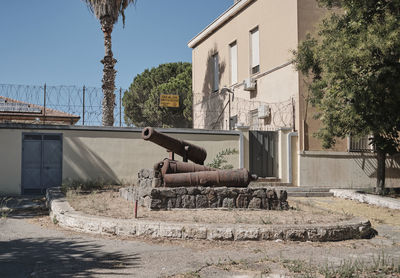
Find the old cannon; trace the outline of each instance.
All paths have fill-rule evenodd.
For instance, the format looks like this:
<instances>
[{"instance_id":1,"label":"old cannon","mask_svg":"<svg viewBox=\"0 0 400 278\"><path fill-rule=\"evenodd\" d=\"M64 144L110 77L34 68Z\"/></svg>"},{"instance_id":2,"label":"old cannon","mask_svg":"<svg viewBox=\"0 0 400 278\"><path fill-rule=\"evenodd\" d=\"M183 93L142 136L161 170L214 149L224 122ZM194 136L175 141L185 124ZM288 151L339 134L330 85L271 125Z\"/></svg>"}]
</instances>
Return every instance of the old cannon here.
<instances>
[{"instance_id":1,"label":"old cannon","mask_svg":"<svg viewBox=\"0 0 400 278\"><path fill-rule=\"evenodd\" d=\"M198 164L203 164L207 156L207 153L205 149L195 145L182 140L176 139L160 132L155 131L152 127L145 127L142 132L142 139L150 141L165 148L170 151L179 155L183 157L184 161L190 160Z\"/></svg>"},{"instance_id":2,"label":"old cannon","mask_svg":"<svg viewBox=\"0 0 400 278\"><path fill-rule=\"evenodd\" d=\"M163 185L166 187L197 186L215 186L238 187L247 187L251 181L257 180L257 176L249 173L247 169L238 169L234 170L222 170L206 171L194 172L171 174L165 174L163 177Z\"/></svg>"},{"instance_id":3,"label":"old cannon","mask_svg":"<svg viewBox=\"0 0 400 278\"><path fill-rule=\"evenodd\" d=\"M154 165L154 170L160 172L163 177L166 174L187 173L190 172L213 171L217 170L217 169L193 163L183 162L172 160L167 158L162 161L159 162Z\"/></svg>"},{"instance_id":4,"label":"old cannon","mask_svg":"<svg viewBox=\"0 0 400 278\"><path fill-rule=\"evenodd\" d=\"M247 169L225 170L221 170L209 167L203 165L207 155L206 151L200 147L182 140L176 139L156 131L151 127L145 127L142 132L142 138L157 144L183 157L185 162L181 162L169 159L165 159L155 164L154 167L155 172L159 173L158 179L161 181L156 183L165 187L208 186L246 187L248 186L251 181L257 180L257 176L250 174ZM188 163L187 160L190 160L196 163Z\"/></svg>"}]
</instances>

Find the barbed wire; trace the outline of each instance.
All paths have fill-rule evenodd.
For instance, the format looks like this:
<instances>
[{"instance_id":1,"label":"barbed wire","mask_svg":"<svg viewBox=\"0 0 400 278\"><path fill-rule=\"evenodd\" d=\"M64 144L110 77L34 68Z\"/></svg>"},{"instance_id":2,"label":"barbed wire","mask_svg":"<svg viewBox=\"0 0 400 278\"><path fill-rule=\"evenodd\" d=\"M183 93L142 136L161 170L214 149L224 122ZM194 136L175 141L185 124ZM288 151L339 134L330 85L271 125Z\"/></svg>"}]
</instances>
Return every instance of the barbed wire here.
<instances>
[{"instance_id":1,"label":"barbed wire","mask_svg":"<svg viewBox=\"0 0 400 278\"><path fill-rule=\"evenodd\" d=\"M43 106L46 102L46 108L49 108L70 114L77 115L81 117L77 124L78 125L93 126L102 126L102 103L103 95L102 88L97 87L75 86L68 86L62 85L58 86L36 85L0 84L0 96L1 96L28 103ZM124 92L120 88L115 91L116 96L115 101L114 117L115 121L114 126L126 126L123 117L123 107L120 103L120 93Z\"/></svg>"},{"instance_id":2,"label":"barbed wire","mask_svg":"<svg viewBox=\"0 0 400 278\"><path fill-rule=\"evenodd\" d=\"M230 110L231 118L235 116L235 122L241 125L248 126L252 129L256 130L273 131L282 128L293 128L294 96L289 99L277 102L267 102L242 98L235 96L230 106ZM228 100L228 96L218 95L214 95L197 102L193 107L194 124L195 128L204 128L229 129L229 108L225 108ZM265 106L269 111L269 116L264 119L258 119L258 109L260 106Z\"/></svg>"}]
</instances>

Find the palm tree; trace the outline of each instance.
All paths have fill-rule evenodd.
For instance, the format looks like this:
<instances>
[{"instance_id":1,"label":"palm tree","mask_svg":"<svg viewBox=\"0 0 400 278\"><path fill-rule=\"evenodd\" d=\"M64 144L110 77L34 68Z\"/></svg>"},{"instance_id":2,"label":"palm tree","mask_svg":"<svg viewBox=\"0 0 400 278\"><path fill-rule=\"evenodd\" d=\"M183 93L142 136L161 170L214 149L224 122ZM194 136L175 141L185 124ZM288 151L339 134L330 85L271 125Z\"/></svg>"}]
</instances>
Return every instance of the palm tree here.
<instances>
[{"instance_id":1,"label":"palm tree","mask_svg":"<svg viewBox=\"0 0 400 278\"><path fill-rule=\"evenodd\" d=\"M137 1L135 0L83 0L87 5L93 14L100 20L101 28L104 34L105 57L100 61L104 66L102 84L103 93L102 110L102 122L103 126L113 126L114 122L115 90L115 79L116 71L114 68L115 63L116 65L117 60L113 58L111 36L114 24L118 21L119 16L121 15L123 20L123 24L125 24L125 17L124 12L128 5Z\"/></svg>"}]
</instances>

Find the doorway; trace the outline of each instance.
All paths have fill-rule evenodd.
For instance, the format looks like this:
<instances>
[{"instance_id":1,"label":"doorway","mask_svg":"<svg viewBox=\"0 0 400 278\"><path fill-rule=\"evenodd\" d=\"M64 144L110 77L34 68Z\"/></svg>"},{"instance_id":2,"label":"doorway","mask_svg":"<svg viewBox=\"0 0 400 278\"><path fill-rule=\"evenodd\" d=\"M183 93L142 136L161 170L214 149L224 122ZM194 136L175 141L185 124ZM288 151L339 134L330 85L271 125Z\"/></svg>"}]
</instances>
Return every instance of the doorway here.
<instances>
[{"instance_id":1,"label":"doorway","mask_svg":"<svg viewBox=\"0 0 400 278\"><path fill-rule=\"evenodd\" d=\"M250 171L260 177L276 177L277 175L278 162L277 157L277 144L278 136L277 132L271 131L250 131L249 134L250 156Z\"/></svg>"},{"instance_id":2,"label":"doorway","mask_svg":"<svg viewBox=\"0 0 400 278\"><path fill-rule=\"evenodd\" d=\"M47 188L61 186L62 178L62 134L22 133L22 167L21 178L22 194L44 194Z\"/></svg>"}]
</instances>

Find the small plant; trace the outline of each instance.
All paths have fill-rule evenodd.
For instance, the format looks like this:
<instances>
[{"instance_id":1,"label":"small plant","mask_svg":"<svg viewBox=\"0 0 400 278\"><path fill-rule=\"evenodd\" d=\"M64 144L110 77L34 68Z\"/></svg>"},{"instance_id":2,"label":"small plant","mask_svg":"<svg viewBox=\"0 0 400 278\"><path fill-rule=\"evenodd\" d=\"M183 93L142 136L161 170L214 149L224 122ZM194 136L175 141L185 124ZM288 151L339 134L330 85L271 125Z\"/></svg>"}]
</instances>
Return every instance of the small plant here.
<instances>
[{"instance_id":1,"label":"small plant","mask_svg":"<svg viewBox=\"0 0 400 278\"><path fill-rule=\"evenodd\" d=\"M68 179L64 180L61 186L61 190L65 195L68 191L72 190L76 190L77 192L86 191L92 192L93 191L103 190L106 186L111 184L116 185L120 185L113 182L107 181L102 178L98 178L100 179L88 180L76 180Z\"/></svg>"},{"instance_id":2,"label":"small plant","mask_svg":"<svg viewBox=\"0 0 400 278\"><path fill-rule=\"evenodd\" d=\"M308 264L305 262L301 260L284 260L283 262L283 266L293 273L300 273L310 275L306 277L314 277L313 271L314 271L310 264Z\"/></svg>"},{"instance_id":3,"label":"small plant","mask_svg":"<svg viewBox=\"0 0 400 278\"><path fill-rule=\"evenodd\" d=\"M57 225L59 222L56 217L57 216L53 216L53 220L52 218L53 224Z\"/></svg>"},{"instance_id":4,"label":"small plant","mask_svg":"<svg viewBox=\"0 0 400 278\"><path fill-rule=\"evenodd\" d=\"M238 154L238 152L235 148L233 149L227 148L229 149L227 149L220 151L212 161L212 162L206 165L209 167L210 167L218 169L232 169L233 167L233 165L229 164L227 164L228 162L225 157L229 155Z\"/></svg>"},{"instance_id":5,"label":"small plant","mask_svg":"<svg viewBox=\"0 0 400 278\"><path fill-rule=\"evenodd\" d=\"M269 225L273 223L270 217L268 216L265 218L260 217L260 223L265 225Z\"/></svg>"}]
</instances>

